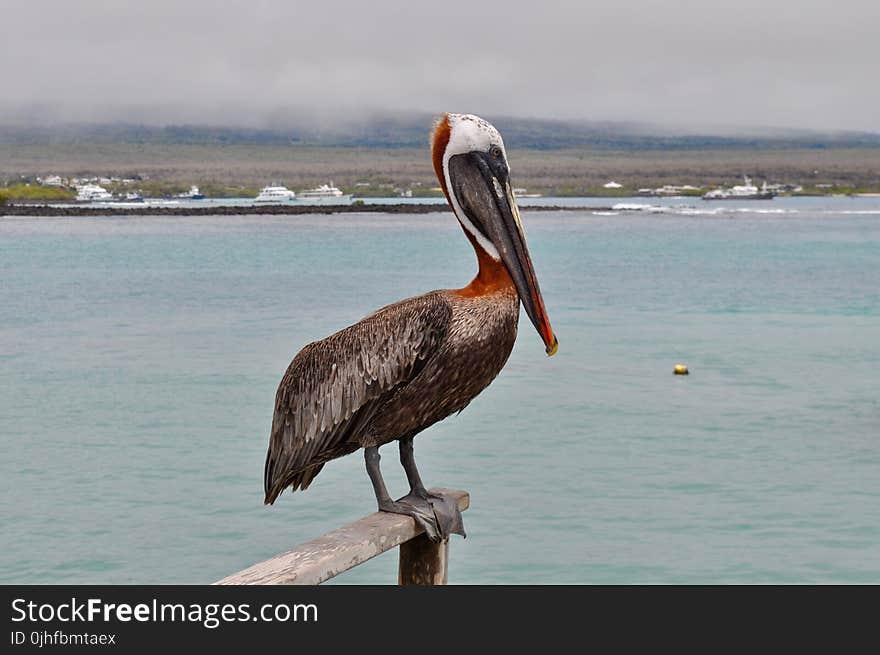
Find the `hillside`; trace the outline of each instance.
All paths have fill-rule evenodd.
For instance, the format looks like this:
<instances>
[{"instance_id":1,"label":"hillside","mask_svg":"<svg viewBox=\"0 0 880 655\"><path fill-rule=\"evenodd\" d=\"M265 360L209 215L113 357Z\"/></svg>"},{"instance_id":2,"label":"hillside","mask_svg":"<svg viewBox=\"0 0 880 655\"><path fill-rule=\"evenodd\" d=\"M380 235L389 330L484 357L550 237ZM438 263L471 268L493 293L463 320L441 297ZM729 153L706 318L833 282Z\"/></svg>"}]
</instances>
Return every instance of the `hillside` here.
<instances>
[{"instance_id":1,"label":"hillside","mask_svg":"<svg viewBox=\"0 0 880 655\"><path fill-rule=\"evenodd\" d=\"M321 121L303 119L283 128L264 129L183 125L154 126L125 124L63 125L31 127L0 125L0 145L66 145L84 143L97 143L215 145L289 145L355 147L423 147L427 141L433 117L427 114L405 114L376 116L359 120ZM667 127L618 122L593 122L493 117L493 121L502 133L509 148L542 149L599 148L618 150L672 150L734 148L791 148L822 149L827 148L880 147L880 134L859 132L824 132L804 130L752 130L739 133L679 133Z\"/></svg>"},{"instance_id":2,"label":"hillside","mask_svg":"<svg viewBox=\"0 0 880 655\"><path fill-rule=\"evenodd\" d=\"M298 190L332 180L339 186L363 195L392 195L395 189L410 189L416 194L426 194L437 185L427 151L431 116L405 115L326 125L308 122L283 129L264 130L222 127L106 125L0 128L0 186L47 175L76 176L112 176L142 178L144 191L154 194L182 191L197 183L210 195L252 195L267 182L278 181ZM791 130L727 136L662 133L662 128L622 123L588 123L500 118L495 120L508 146L515 185L547 194L590 195L601 192L603 183L613 179L630 189L676 183L703 186L735 184L745 173L756 180L813 187L833 184L842 189L876 190L880 185L880 135L860 133L822 133Z\"/></svg>"}]
</instances>

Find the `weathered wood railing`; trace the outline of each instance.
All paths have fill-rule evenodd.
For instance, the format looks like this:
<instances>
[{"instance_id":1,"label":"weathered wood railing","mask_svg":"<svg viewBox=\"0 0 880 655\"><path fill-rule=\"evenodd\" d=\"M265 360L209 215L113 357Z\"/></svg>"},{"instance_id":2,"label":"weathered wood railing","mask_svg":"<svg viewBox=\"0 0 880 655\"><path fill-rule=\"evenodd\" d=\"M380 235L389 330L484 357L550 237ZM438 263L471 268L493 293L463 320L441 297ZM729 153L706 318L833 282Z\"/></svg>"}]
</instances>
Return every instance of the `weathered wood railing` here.
<instances>
[{"instance_id":1,"label":"weathered wood railing","mask_svg":"<svg viewBox=\"0 0 880 655\"><path fill-rule=\"evenodd\" d=\"M442 585L447 582L449 540L438 543L431 542L413 519L407 516L377 512L301 545L292 550L233 574L215 583L221 585L250 584L289 584L310 585L319 584L376 556L400 545L398 584ZM431 493L452 496L462 512L469 507L469 495L466 491L449 489L432 489Z\"/></svg>"}]
</instances>

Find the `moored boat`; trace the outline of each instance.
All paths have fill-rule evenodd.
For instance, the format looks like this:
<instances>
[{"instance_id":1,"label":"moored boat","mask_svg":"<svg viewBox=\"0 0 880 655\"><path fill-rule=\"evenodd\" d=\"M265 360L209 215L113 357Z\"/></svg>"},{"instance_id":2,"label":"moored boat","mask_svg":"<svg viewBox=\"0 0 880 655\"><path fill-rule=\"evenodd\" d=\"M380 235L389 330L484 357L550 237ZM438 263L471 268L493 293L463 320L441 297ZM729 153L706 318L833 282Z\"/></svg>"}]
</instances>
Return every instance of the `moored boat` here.
<instances>
[{"instance_id":1,"label":"moored boat","mask_svg":"<svg viewBox=\"0 0 880 655\"><path fill-rule=\"evenodd\" d=\"M76 200L82 202L106 202L114 200L114 195L99 185L95 184L86 184L79 187L78 186Z\"/></svg>"},{"instance_id":2,"label":"moored boat","mask_svg":"<svg viewBox=\"0 0 880 655\"><path fill-rule=\"evenodd\" d=\"M296 193L284 186L279 184L270 184L262 189L255 199L255 202L266 203L281 203L290 201L296 199Z\"/></svg>"},{"instance_id":3,"label":"moored boat","mask_svg":"<svg viewBox=\"0 0 880 655\"><path fill-rule=\"evenodd\" d=\"M300 200L312 203L351 204L351 194L344 194L341 190L334 186L332 180L329 185L323 184L315 188L301 191L298 196Z\"/></svg>"},{"instance_id":4,"label":"moored boat","mask_svg":"<svg viewBox=\"0 0 880 655\"><path fill-rule=\"evenodd\" d=\"M196 200L204 199L205 195L201 193L198 186L192 185L189 191L178 194L177 198Z\"/></svg>"},{"instance_id":5,"label":"moored boat","mask_svg":"<svg viewBox=\"0 0 880 655\"><path fill-rule=\"evenodd\" d=\"M728 199L743 200L763 200L775 198L776 193L768 189L765 181L760 189L754 184L748 176L744 176L744 185L736 185L727 189L722 188L713 190L708 192L701 197L705 200L724 200Z\"/></svg>"}]
</instances>

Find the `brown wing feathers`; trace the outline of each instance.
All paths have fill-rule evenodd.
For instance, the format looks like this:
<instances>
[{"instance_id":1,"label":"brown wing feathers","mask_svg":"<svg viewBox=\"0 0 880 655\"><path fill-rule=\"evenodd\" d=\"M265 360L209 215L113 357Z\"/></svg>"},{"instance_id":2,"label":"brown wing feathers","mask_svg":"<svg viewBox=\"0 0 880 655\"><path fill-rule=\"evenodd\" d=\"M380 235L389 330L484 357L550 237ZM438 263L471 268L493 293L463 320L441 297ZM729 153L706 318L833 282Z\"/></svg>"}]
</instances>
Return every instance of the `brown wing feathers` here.
<instances>
[{"instance_id":1,"label":"brown wing feathers","mask_svg":"<svg viewBox=\"0 0 880 655\"><path fill-rule=\"evenodd\" d=\"M368 431L371 420L395 391L418 374L446 337L452 309L440 293L434 292L391 305L367 317L360 322L322 340L307 345L293 359L278 388L269 447L264 472L265 503L271 504L288 485L294 490L307 488L326 462L357 450L361 445L360 440Z\"/></svg>"}]
</instances>

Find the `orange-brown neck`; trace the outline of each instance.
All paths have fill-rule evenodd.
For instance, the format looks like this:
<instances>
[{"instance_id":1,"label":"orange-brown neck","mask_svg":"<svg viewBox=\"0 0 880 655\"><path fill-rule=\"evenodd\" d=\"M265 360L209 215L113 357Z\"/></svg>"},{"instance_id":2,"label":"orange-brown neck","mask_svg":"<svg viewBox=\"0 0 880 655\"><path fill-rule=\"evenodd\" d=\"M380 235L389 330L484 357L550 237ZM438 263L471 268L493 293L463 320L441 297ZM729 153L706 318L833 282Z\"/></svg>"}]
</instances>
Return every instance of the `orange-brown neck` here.
<instances>
[{"instance_id":1,"label":"orange-brown neck","mask_svg":"<svg viewBox=\"0 0 880 655\"><path fill-rule=\"evenodd\" d=\"M478 243L474 237L462 226L463 230L474 248L478 258L479 270L475 278L466 287L456 290L457 294L463 297L473 297L494 294L502 290L508 289L515 290L515 285L505 265L491 257Z\"/></svg>"},{"instance_id":2,"label":"orange-brown neck","mask_svg":"<svg viewBox=\"0 0 880 655\"><path fill-rule=\"evenodd\" d=\"M444 194L449 200L449 192L447 188L443 167L443 158L450 139L451 131L451 127L449 123L448 115L444 114L436 123L432 137L432 161L435 172Z\"/></svg>"}]
</instances>

